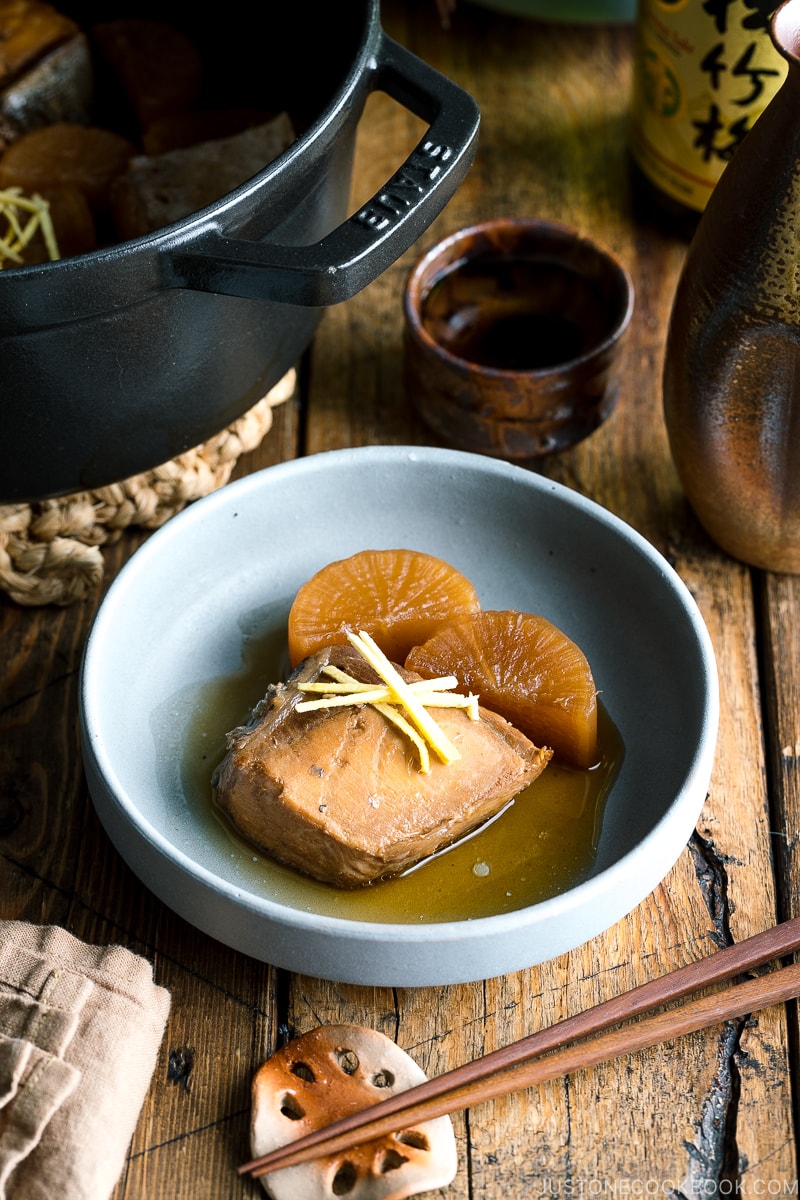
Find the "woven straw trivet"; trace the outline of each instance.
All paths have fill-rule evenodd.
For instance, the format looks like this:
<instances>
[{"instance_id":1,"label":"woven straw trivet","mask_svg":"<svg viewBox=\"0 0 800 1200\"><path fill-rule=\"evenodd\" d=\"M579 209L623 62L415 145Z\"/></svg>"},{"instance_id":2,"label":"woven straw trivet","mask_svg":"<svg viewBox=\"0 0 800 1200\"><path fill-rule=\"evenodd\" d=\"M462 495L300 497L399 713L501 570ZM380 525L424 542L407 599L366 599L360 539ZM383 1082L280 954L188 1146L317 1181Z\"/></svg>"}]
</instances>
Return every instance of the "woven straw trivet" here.
<instances>
[{"instance_id":1,"label":"woven straw trivet","mask_svg":"<svg viewBox=\"0 0 800 1200\"><path fill-rule=\"evenodd\" d=\"M271 427L273 408L293 395L297 375L293 368L251 409L222 432L201 445L152 470L102 488L35 503L0 506L0 589L18 604L27 606L68 605L86 596L102 580L104 567L100 546L115 542L128 527L158 528L193 501L226 484L240 455L257 447Z\"/></svg>"}]
</instances>

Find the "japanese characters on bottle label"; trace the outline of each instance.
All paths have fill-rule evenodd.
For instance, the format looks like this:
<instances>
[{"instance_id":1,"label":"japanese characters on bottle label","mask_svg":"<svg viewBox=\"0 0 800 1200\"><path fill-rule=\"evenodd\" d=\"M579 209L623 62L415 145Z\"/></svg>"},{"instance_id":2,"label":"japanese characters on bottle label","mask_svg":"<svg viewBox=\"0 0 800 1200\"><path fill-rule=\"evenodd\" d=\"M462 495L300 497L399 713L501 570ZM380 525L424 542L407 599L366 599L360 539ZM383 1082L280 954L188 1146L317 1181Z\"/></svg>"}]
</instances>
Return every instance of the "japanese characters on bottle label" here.
<instances>
[{"instance_id":1,"label":"japanese characters on bottle label","mask_svg":"<svg viewBox=\"0 0 800 1200\"><path fill-rule=\"evenodd\" d=\"M631 114L631 152L642 173L666 195L699 212L703 210L716 183L744 136L779 88L786 75L787 63L772 43L768 22L778 0L640 0L634 54L634 83Z\"/></svg>"}]
</instances>

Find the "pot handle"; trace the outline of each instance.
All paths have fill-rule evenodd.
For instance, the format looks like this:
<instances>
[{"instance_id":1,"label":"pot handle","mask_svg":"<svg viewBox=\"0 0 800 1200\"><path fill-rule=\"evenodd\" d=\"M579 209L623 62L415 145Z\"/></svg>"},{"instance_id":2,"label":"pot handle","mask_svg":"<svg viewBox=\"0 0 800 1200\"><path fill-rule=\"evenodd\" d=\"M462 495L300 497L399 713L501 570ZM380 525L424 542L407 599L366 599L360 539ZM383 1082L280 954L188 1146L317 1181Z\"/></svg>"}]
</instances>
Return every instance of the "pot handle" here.
<instances>
[{"instance_id":1,"label":"pot handle","mask_svg":"<svg viewBox=\"0 0 800 1200\"><path fill-rule=\"evenodd\" d=\"M164 285L310 307L327 306L349 299L382 273L413 244L443 208L465 176L475 155L480 117L478 106L468 93L381 31L371 90L383 91L430 124L427 132L392 178L359 210L319 242L306 246L289 246L224 237L217 229L207 229L188 246L174 248L164 257Z\"/></svg>"}]
</instances>

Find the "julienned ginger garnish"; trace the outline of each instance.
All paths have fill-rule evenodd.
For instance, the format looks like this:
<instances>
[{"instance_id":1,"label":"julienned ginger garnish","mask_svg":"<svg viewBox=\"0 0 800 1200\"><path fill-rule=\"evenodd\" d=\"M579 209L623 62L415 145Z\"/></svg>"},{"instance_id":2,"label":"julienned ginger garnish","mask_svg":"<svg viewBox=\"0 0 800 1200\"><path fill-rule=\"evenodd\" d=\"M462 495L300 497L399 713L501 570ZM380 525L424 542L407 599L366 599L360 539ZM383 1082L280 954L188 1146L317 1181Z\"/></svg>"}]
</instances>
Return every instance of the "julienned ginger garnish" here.
<instances>
[{"instance_id":1,"label":"julienned ginger garnish","mask_svg":"<svg viewBox=\"0 0 800 1200\"><path fill-rule=\"evenodd\" d=\"M0 234L0 269L7 260L14 265L24 265L24 251L40 228L50 261L61 258L47 201L37 194L27 197L18 186L0 190L0 219L6 222L6 231Z\"/></svg>"},{"instance_id":2,"label":"julienned ginger garnish","mask_svg":"<svg viewBox=\"0 0 800 1200\"><path fill-rule=\"evenodd\" d=\"M361 631L357 634L347 632L348 640L383 680L384 687L362 683L335 666L326 666L322 671L331 682L300 683L300 690L307 693L322 693L320 699L300 702L296 711L303 711L357 704L370 704L403 732L413 743L419 752L421 772L427 774L430 769L429 746L444 764L449 764L460 758L460 753L428 711L428 707L456 707L465 709L471 720L479 720L478 698L472 695L464 696L451 692L458 682L454 675L407 683L367 632Z\"/></svg>"}]
</instances>

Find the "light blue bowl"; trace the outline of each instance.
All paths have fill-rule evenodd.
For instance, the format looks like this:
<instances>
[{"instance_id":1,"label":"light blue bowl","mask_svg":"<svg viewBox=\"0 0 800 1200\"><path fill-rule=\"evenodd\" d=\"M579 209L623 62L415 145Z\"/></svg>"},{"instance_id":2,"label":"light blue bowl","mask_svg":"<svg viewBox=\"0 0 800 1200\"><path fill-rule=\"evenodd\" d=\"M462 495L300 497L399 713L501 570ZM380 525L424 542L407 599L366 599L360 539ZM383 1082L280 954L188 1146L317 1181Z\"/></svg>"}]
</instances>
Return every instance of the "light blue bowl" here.
<instances>
[{"instance_id":1,"label":"light blue bowl","mask_svg":"<svg viewBox=\"0 0 800 1200\"><path fill-rule=\"evenodd\" d=\"M610 512L562 485L508 463L446 449L390 446L331 451L266 469L228 485L186 509L148 539L109 587L88 639L82 671L81 713L84 759L90 794L111 840L139 878L173 910L221 943L276 966L345 982L383 986L435 986L490 977L533 965L577 947L627 914L661 881L685 847L703 806L714 758L719 708L717 673L709 634L687 586L654 547ZM286 614L297 588L325 563L363 549L404 546L443 556L472 580L486 608L516 608L549 616L585 650L626 750L609 798L594 865L586 881L541 903L496 916L418 925L346 920L285 901L272 889L269 861L258 864L265 878L254 885L248 855L233 856L230 845L210 838L202 809L186 789L180 766L193 700L208 682L239 670L246 639L273 616Z\"/></svg>"}]
</instances>

